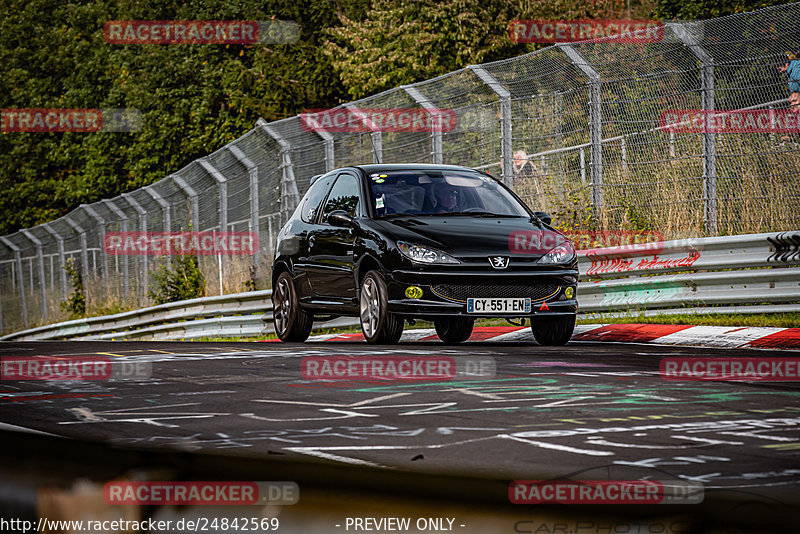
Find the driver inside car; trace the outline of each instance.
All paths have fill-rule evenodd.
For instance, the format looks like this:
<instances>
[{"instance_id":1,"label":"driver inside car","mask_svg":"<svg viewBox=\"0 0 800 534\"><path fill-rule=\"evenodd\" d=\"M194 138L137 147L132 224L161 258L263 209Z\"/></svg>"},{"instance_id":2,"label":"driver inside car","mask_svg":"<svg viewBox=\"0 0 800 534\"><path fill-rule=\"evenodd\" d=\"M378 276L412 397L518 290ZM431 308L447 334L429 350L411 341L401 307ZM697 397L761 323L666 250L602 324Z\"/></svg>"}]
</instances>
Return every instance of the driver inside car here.
<instances>
[{"instance_id":1,"label":"driver inside car","mask_svg":"<svg viewBox=\"0 0 800 534\"><path fill-rule=\"evenodd\" d=\"M455 188L446 183L441 183L436 185L435 193L437 204L437 210L441 213L445 213L458 211L458 192Z\"/></svg>"}]
</instances>

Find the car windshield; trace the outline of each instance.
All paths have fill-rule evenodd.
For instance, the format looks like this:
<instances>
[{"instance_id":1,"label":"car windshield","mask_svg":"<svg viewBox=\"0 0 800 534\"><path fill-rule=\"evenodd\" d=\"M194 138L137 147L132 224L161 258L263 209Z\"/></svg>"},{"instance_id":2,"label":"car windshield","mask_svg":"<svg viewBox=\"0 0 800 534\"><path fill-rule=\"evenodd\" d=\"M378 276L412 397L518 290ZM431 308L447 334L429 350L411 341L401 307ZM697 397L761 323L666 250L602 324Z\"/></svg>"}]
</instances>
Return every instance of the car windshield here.
<instances>
[{"instance_id":1,"label":"car windshield","mask_svg":"<svg viewBox=\"0 0 800 534\"><path fill-rule=\"evenodd\" d=\"M372 202L378 218L408 215L469 215L499 217L529 217L528 212L519 202L495 180L481 173L465 171L404 170L375 172L369 175Z\"/></svg>"}]
</instances>

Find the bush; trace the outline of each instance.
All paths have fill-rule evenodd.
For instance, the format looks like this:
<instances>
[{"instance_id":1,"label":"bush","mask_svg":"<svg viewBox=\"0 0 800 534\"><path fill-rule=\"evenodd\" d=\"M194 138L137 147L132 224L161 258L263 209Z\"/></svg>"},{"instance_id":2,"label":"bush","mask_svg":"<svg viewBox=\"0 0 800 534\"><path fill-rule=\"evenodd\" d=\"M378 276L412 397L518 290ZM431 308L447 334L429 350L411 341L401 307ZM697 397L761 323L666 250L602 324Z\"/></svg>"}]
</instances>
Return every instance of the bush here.
<instances>
[{"instance_id":1,"label":"bush","mask_svg":"<svg viewBox=\"0 0 800 534\"><path fill-rule=\"evenodd\" d=\"M85 317L86 313L86 298L81 274L76 269L72 258L68 258L65 264L64 268L70 280L73 290L68 299L60 304L61 309L68 314L70 319L75 319Z\"/></svg>"},{"instance_id":2,"label":"bush","mask_svg":"<svg viewBox=\"0 0 800 534\"><path fill-rule=\"evenodd\" d=\"M205 295L205 278L199 267L197 256L181 255L173 258L159 266L153 273L155 284L151 286L147 294L156 304L160 304L202 297Z\"/></svg>"}]
</instances>

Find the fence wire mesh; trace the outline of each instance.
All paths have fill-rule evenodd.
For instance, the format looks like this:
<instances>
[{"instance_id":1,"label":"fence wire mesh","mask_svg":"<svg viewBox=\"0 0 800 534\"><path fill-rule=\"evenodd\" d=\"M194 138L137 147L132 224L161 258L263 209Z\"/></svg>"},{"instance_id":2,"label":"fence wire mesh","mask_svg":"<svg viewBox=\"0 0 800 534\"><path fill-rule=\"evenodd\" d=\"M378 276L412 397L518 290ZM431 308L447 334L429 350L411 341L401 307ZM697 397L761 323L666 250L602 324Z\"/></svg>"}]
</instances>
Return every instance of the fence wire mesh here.
<instances>
[{"instance_id":1,"label":"fence wire mesh","mask_svg":"<svg viewBox=\"0 0 800 534\"><path fill-rule=\"evenodd\" d=\"M571 230L657 230L669 239L692 236L737 234L797 229L800 216L800 136L776 131L725 133L672 131L659 120L666 110L791 110L787 77L779 68L786 63L786 52L800 53L800 2L697 23L667 23L661 41L633 44L614 39L557 45L515 58L467 68L406 87L401 87L349 104L363 109L432 107L454 113L456 126L441 132L314 132L304 128L299 117L259 124L234 142L143 189L78 208L58 220L0 238L0 333L68 319L62 304L73 295L75 277L66 275L69 264L82 279L88 314L107 313L151 304L152 273L164 258L105 254L104 233L127 231L253 231L259 235L259 250L255 256L199 257L209 295L268 288L276 237L315 175L353 164L412 162L456 164L483 169L505 180L532 208L552 213L556 226Z\"/></svg>"}]
</instances>

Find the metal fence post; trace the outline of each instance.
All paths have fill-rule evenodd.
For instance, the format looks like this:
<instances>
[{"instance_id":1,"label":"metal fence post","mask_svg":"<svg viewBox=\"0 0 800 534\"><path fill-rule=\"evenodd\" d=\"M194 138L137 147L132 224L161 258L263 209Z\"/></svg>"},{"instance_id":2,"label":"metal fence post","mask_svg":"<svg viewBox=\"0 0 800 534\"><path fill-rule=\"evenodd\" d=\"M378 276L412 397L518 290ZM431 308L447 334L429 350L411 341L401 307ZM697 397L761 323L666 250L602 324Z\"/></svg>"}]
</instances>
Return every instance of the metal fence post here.
<instances>
[{"instance_id":1,"label":"metal fence post","mask_svg":"<svg viewBox=\"0 0 800 534\"><path fill-rule=\"evenodd\" d=\"M20 249L15 244L5 237L0 237L0 240L14 253L16 270L18 281L19 282L17 286L19 294L24 326L28 327L28 315L26 297L24 289L24 282L22 270L22 266Z\"/></svg>"},{"instance_id":2,"label":"metal fence post","mask_svg":"<svg viewBox=\"0 0 800 534\"><path fill-rule=\"evenodd\" d=\"M36 250L38 269L38 274L40 285L40 290L42 314L42 318L46 320L48 317L48 312L46 292L45 271L44 266L43 247L42 242L27 229L24 229L20 232L35 245ZM31 288L33 291L33 283Z\"/></svg>"},{"instance_id":3,"label":"metal fence post","mask_svg":"<svg viewBox=\"0 0 800 534\"><path fill-rule=\"evenodd\" d=\"M199 199L198 195L195 191L182 177L177 174L169 175L190 201L191 207L191 211L192 227L194 231L199 231Z\"/></svg>"},{"instance_id":4,"label":"metal fence post","mask_svg":"<svg viewBox=\"0 0 800 534\"><path fill-rule=\"evenodd\" d=\"M590 162L593 211L595 218L599 217L603 204L602 121L601 77L591 65L573 46L566 44L556 44L557 48L563 52L581 72L585 74L590 80L590 120L589 124L590 130Z\"/></svg>"},{"instance_id":5,"label":"metal fence post","mask_svg":"<svg viewBox=\"0 0 800 534\"><path fill-rule=\"evenodd\" d=\"M228 149L243 166L248 169L249 176L250 200L250 212L249 231L255 235L260 248L261 241L260 236L259 207L259 175L258 166L244 154L244 152L236 146L232 145L228 145ZM257 274L258 264L258 255L257 253L252 256L254 276Z\"/></svg>"},{"instance_id":6,"label":"metal fence post","mask_svg":"<svg viewBox=\"0 0 800 534\"><path fill-rule=\"evenodd\" d=\"M57 241L57 243L60 267L60 275L63 299L66 300L68 296L67 279L65 267L66 263L65 257L64 240L52 227L50 223L46 223L41 226Z\"/></svg>"},{"instance_id":7,"label":"metal fence post","mask_svg":"<svg viewBox=\"0 0 800 534\"><path fill-rule=\"evenodd\" d=\"M370 118L353 103L348 103L343 106L363 121L364 125L372 131L371 138L373 157L373 163L383 163L382 136L382 131Z\"/></svg>"},{"instance_id":8,"label":"metal fence post","mask_svg":"<svg viewBox=\"0 0 800 534\"><path fill-rule=\"evenodd\" d=\"M416 103L420 105L428 111L434 117L438 120L438 125L435 120L431 121L432 151L432 163L437 164L442 164L443 160L442 135L442 114L438 108L414 86L402 86L406 93L414 99Z\"/></svg>"},{"instance_id":9,"label":"metal fence post","mask_svg":"<svg viewBox=\"0 0 800 534\"><path fill-rule=\"evenodd\" d=\"M139 217L139 228L142 233L146 233L148 230L146 217L147 211L132 197L130 193L126 193L121 195L137 213ZM148 288L148 279L149 273L148 258L148 254L143 254L139 258L141 283L140 294L142 302L146 299Z\"/></svg>"},{"instance_id":10,"label":"metal fence post","mask_svg":"<svg viewBox=\"0 0 800 534\"><path fill-rule=\"evenodd\" d=\"M83 228L69 218L71 216L67 215L62 218L79 236L81 247L81 272L84 282L88 281L88 248L86 232Z\"/></svg>"},{"instance_id":11,"label":"metal fence post","mask_svg":"<svg viewBox=\"0 0 800 534\"><path fill-rule=\"evenodd\" d=\"M154 190L152 184L143 188L159 205L162 209L163 221L163 230L166 234L171 232L171 220L170 205L155 189Z\"/></svg>"},{"instance_id":12,"label":"metal fence post","mask_svg":"<svg viewBox=\"0 0 800 534\"><path fill-rule=\"evenodd\" d=\"M511 93L480 65L471 65L467 67L474 73L500 97L501 107L501 147L502 175L503 181L509 188L513 189L513 180L514 180L512 163L513 159L512 132L512 122Z\"/></svg>"},{"instance_id":13,"label":"metal fence post","mask_svg":"<svg viewBox=\"0 0 800 534\"><path fill-rule=\"evenodd\" d=\"M82 204L80 207L84 209L97 223L99 234L99 245L101 249L102 267L102 274L107 288L110 288L110 280L108 274L108 261L107 252L105 248L105 221L90 205Z\"/></svg>"},{"instance_id":14,"label":"metal fence post","mask_svg":"<svg viewBox=\"0 0 800 534\"><path fill-rule=\"evenodd\" d=\"M116 206L112 200L102 200L101 202L120 219L121 223L122 232L127 234L129 227L128 223L129 217L117 206ZM130 289L129 280L129 264L128 255L124 254L122 255L123 285L123 292L126 298L128 297Z\"/></svg>"},{"instance_id":15,"label":"metal fence post","mask_svg":"<svg viewBox=\"0 0 800 534\"><path fill-rule=\"evenodd\" d=\"M704 225L707 233L714 235L718 234L717 211L716 164L716 134L710 129L703 134L703 152L704 156L703 167L704 213ZM701 92L702 108L705 113L713 112L715 108L715 90L714 59L680 23L670 23L666 25L671 28L676 37L680 40L701 63Z\"/></svg>"},{"instance_id":16,"label":"metal fence post","mask_svg":"<svg viewBox=\"0 0 800 534\"><path fill-rule=\"evenodd\" d=\"M227 219L228 213L227 202L228 198L227 191L227 178L205 158L197 160L203 169L214 178L218 186L220 233L227 232ZM218 253L220 288L220 295L224 294L223 286L224 270L226 261L223 261L222 255Z\"/></svg>"},{"instance_id":17,"label":"metal fence post","mask_svg":"<svg viewBox=\"0 0 800 534\"><path fill-rule=\"evenodd\" d=\"M291 156L291 146L288 141L284 138L274 129L269 126L263 119L259 119L256 124L279 144L282 158L282 175L280 207L282 225L288 219L299 203L300 199L293 168Z\"/></svg>"},{"instance_id":18,"label":"metal fence post","mask_svg":"<svg viewBox=\"0 0 800 534\"><path fill-rule=\"evenodd\" d=\"M323 131L316 131L315 133L321 137L323 141L324 149L325 171L329 172L335 169L334 137L329 132Z\"/></svg>"},{"instance_id":19,"label":"metal fence post","mask_svg":"<svg viewBox=\"0 0 800 534\"><path fill-rule=\"evenodd\" d=\"M228 224L227 223L228 214L227 203L228 198L227 191L227 178L205 158L198 159L198 161L202 168L210 175L214 178L218 185L219 203L219 208L220 232L226 232Z\"/></svg>"}]
</instances>

